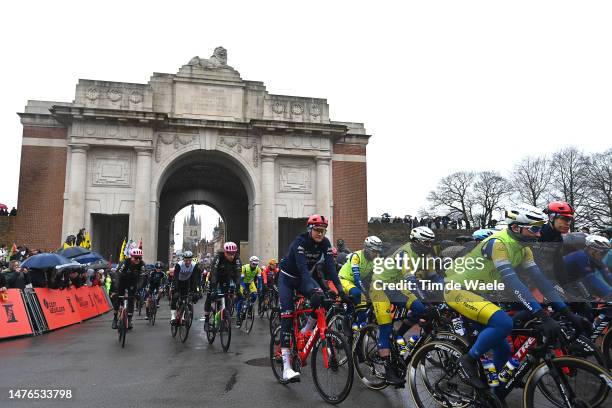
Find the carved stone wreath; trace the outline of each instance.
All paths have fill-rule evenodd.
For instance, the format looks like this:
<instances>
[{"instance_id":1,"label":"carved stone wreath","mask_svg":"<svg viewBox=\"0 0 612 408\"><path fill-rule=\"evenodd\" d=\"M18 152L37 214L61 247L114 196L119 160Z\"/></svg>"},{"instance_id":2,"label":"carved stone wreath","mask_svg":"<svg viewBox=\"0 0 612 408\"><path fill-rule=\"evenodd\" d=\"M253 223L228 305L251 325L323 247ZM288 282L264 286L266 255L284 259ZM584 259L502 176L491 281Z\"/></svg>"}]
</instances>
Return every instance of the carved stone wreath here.
<instances>
[{"instance_id":1,"label":"carved stone wreath","mask_svg":"<svg viewBox=\"0 0 612 408\"><path fill-rule=\"evenodd\" d=\"M302 105L300 104L293 104L291 107L291 112L295 115L300 115L303 113L304 109Z\"/></svg>"},{"instance_id":2,"label":"carved stone wreath","mask_svg":"<svg viewBox=\"0 0 612 408\"><path fill-rule=\"evenodd\" d=\"M227 145L230 149L236 148L237 153L242 153L242 149L253 149L253 153L252 158L254 167L258 167L258 151L257 144L256 140L236 137L237 138L228 138L221 136L219 140L219 144Z\"/></svg>"},{"instance_id":3,"label":"carved stone wreath","mask_svg":"<svg viewBox=\"0 0 612 408\"><path fill-rule=\"evenodd\" d=\"M86 97L91 101L95 101L99 96L99 91L95 88L89 88L86 93Z\"/></svg>"},{"instance_id":4,"label":"carved stone wreath","mask_svg":"<svg viewBox=\"0 0 612 408\"><path fill-rule=\"evenodd\" d=\"M173 145L174 149L177 150L182 146L186 146L192 143L195 138L194 135L181 134L177 135L171 134L160 134L157 139L155 151L155 160L158 164L161 160L161 145Z\"/></svg>"},{"instance_id":5,"label":"carved stone wreath","mask_svg":"<svg viewBox=\"0 0 612 408\"><path fill-rule=\"evenodd\" d=\"M276 102L272 104L272 108L273 112L277 114L281 114L284 112L285 108L284 104L283 104L279 102Z\"/></svg>"},{"instance_id":6,"label":"carved stone wreath","mask_svg":"<svg viewBox=\"0 0 612 408\"><path fill-rule=\"evenodd\" d=\"M310 112L311 116L316 117L320 116L321 114L321 110L319 106L314 104L311 107Z\"/></svg>"},{"instance_id":7,"label":"carved stone wreath","mask_svg":"<svg viewBox=\"0 0 612 408\"><path fill-rule=\"evenodd\" d=\"M137 104L141 102L142 100L142 95L137 91L132 91L129 97L130 102Z\"/></svg>"},{"instance_id":8,"label":"carved stone wreath","mask_svg":"<svg viewBox=\"0 0 612 408\"><path fill-rule=\"evenodd\" d=\"M122 93L119 89L113 88L108 91L108 97L112 102L116 102L120 100L122 97Z\"/></svg>"}]
</instances>

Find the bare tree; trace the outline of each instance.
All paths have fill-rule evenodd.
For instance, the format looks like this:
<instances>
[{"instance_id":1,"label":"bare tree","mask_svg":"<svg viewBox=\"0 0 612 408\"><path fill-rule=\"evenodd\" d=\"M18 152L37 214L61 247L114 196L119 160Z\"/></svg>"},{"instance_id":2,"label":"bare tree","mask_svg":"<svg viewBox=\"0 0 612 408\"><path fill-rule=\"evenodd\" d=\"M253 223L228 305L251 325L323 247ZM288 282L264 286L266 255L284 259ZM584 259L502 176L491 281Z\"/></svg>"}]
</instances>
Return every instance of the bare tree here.
<instances>
[{"instance_id":1,"label":"bare tree","mask_svg":"<svg viewBox=\"0 0 612 408\"><path fill-rule=\"evenodd\" d=\"M473 221L472 214L472 208L474 204L472 193L472 188L475 177L474 173L462 171L454 173L441 179L438 184L437 188L429 193L428 199L431 203L432 207L436 209L443 208L455 213L460 213L466 224L466 228L470 228L470 221Z\"/></svg>"},{"instance_id":2,"label":"bare tree","mask_svg":"<svg viewBox=\"0 0 612 408\"><path fill-rule=\"evenodd\" d=\"M511 175L513 188L517 193L521 201L538 207L543 207L550 192L550 184L552 179L552 175L549 163L545 156L540 157L526 157L516 164Z\"/></svg>"},{"instance_id":3,"label":"bare tree","mask_svg":"<svg viewBox=\"0 0 612 408\"><path fill-rule=\"evenodd\" d=\"M484 228L491 222L494 211L499 210L503 199L509 194L510 187L508 181L496 172L490 171L486 171L477 173L475 182L473 188L473 200L479 207L481 211L479 219L481 228Z\"/></svg>"},{"instance_id":4,"label":"bare tree","mask_svg":"<svg viewBox=\"0 0 612 408\"><path fill-rule=\"evenodd\" d=\"M601 154L595 154L591 157L590 164L587 168L586 185L588 189L588 193L585 198L583 210L583 217L587 222L589 226L598 229L603 229L612 225L612 148Z\"/></svg>"},{"instance_id":5,"label":"bare tree","mask_svg":"<svg viewBox=\"0 0 612 408\"><path fill-rule=\"evenodd\" d=\"M587 189L587 184L586 182L589 163L588 157L582 152L575 147L569 147L560 150L552 155L551 169L552 177L556 197L570 204L576 210L576 217L574 222L579 221L582 216L581 208L585 200Z\"/></svg>"}]
</instances>

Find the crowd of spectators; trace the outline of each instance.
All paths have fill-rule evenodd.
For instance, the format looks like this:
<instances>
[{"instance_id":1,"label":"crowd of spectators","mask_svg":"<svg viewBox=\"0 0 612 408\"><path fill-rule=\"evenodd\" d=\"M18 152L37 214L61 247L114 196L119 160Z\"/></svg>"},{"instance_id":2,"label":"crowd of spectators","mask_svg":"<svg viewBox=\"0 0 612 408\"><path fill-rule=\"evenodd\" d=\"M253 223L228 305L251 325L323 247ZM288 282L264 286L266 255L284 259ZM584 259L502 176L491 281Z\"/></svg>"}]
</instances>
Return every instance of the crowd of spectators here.
<instances>
[{"instance_id":1,"label":"crowd of spectators","mask_svg":"<svg viewBox=\"0 0 612 408\"><path fill-rule=\"evenodd\" d=\"M399 223L408 224L412 229L421 226L426 226L431 229L462 229L466 228L466 224L463 219L452 219L447 216L438 216L432 217L424 216L419 219L417 216L407 215L403 217L396 216L392 217L389 213L384 213L379 217L372 217L369 222L380 223ZM488 228L494 228L497 222L498 221L493 220L489 223Z\"/></svg>"},{"instance_id":2,"label":"crowd of spectators","mask_svg":"<svg viewBox=\"0 0 612 408\"><path fill-rule=\"evenodd\" d=\"M17 214L17 210L14 206L9 212L8 209L9 208L1 207L0 207L0 216L16 216Z\"/></svg>"}]
</instances>

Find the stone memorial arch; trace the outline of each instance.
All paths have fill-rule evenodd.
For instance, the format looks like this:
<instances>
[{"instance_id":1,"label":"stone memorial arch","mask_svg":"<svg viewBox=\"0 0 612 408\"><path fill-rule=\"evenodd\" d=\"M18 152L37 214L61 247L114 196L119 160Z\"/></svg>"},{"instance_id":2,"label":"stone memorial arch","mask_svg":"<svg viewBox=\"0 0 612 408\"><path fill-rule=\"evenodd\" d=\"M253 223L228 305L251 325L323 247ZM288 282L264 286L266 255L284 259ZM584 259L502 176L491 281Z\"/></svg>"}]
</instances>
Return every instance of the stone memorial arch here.
<instances>
[{"instance_id":1,"label":"stone memorial arch","mask_svg":"<svg viewBox=\"0 0 612 408\"><path fill-rule=\"evenodd\" d=\"M361 123L330 121L328 102L324 99L269 94L262 82L243 80L238 72L227 64L227 51L219 46L209 59L194 57L175 74L154 73L147 84L140 84L80 79L77 85L74 102L29 101L21 117L23 136L19 193L19 213L16 227L18 243L45 249L56 249L66 236L84 227L91 232L94 249L114 254L124 236L142 240L146 260L167 259L171 221L177 211L189 204L206 204L216 209L225 220L227 240L248 243L249 251L265 259L279 256L295 233L304 229L304 218L315 212L333 216L329 236L344 239L350 247L357 248L367 233L366 148L369 137Z\"/></svg>"}]
</instances>

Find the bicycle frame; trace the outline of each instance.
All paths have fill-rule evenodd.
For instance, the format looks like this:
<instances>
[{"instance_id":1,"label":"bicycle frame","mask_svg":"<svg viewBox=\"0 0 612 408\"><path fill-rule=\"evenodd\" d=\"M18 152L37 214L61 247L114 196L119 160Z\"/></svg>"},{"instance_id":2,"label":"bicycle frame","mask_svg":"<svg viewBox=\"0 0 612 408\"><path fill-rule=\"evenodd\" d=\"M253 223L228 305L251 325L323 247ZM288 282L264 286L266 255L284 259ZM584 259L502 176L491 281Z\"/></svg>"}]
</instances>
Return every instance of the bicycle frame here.
<instances>
[{"instance_id":1,"label":"bicycle frame","mask_svg":"<svg viewBox=\"0 0 612 408\"><path fill-rule=\"evenodd\" d=\"M321 307L315 310L317 317L317 324L309 337L306 341L304 348L301 350L298 349L298 356L302 366L307 366L307 359L314 346L317 337L322 340L324 339L327 331L326 313L324 309ZM312 313L313 309L303 309L292 312L290 316L293 322L294 336L296 340L300 334L300 329L298 323L298 316L301 314ZM327 348L324 348L323 351L325 368L329 368L329 357L327 353Z\"/></svg>"}]
</instances>

